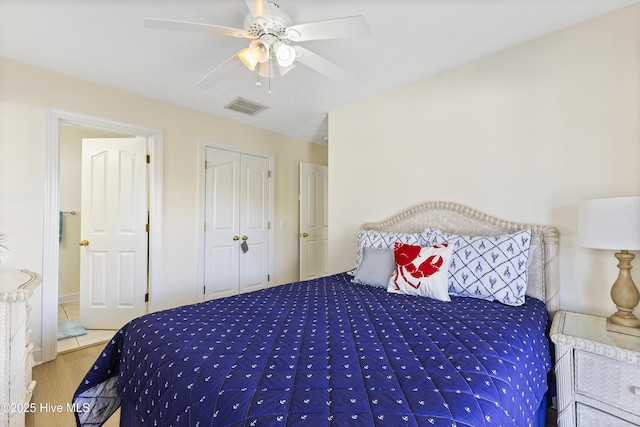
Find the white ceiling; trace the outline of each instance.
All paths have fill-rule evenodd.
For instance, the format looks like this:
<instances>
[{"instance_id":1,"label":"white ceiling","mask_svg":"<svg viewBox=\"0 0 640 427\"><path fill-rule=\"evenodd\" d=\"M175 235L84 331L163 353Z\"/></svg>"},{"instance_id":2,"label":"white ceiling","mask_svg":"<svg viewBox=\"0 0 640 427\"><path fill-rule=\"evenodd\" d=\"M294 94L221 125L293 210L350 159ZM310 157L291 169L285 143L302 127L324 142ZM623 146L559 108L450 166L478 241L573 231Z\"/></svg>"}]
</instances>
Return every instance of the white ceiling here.
<instances>
[{"instance_id":1,"label":"white ceiling","mask_svg":"<svg viewBox=\"0 0 640 427\"><path fill-rule=\"evenodd\" d=\"M0 56L134 93L316 143L327 144L327 113L358 101L556 31L634 3L640 0L282 0L275 0L296 24L354 15L364 15L370 23L373 35L359 39L312 41L300 44L346 69L359 79L355 85L345 88L300 64L286 76L271 80L271 96L264 80L262 86L255 86L256 75L247 70L237 72L212 89L197 88L194 83L247 44L247 40L208 34L144 29L143 19L149 17L198 22L241 28L248 9L243 0L0 0ZM239 96L270 107L253 117L222 108Z\"/></svg>"}]
</instances>

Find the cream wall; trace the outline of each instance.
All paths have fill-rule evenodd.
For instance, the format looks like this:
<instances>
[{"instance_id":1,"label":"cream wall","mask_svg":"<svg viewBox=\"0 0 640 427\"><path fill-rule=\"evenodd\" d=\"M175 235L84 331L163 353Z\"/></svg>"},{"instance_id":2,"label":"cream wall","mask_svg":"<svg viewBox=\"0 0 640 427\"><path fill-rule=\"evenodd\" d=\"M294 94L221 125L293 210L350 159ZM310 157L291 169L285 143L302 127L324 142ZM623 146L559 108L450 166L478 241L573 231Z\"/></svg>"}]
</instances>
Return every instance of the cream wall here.
<instances>
[{"instance_id":1,"label":"cream wall","mask_svg":"<svg viewBox=\"0 0 640 427\"><path fill-rule=\"evenodd\" d=\"M42 272L43 219L45 178L45 107L50 106L145 127L163 129L163 235L161 293L159 300L167 307L196 302L197 250L197 234L202 227L197 224L198 200L198 156L200 139L275 153L275 196L274 223L286 222L285 228L275 227L275 268L272 278L275 284L298 280L298 176L299 161L327 165L327 147L265 131L212 116L51 72L0 57L0 230L9 234L9 251L3 254L1 268L27 268L37 272ZM38 348L41 341L41 288L32 300L32 338Z\"/></svg>"},{"instance_id":2,"label":"cream wall","mask_svg":"<svg viewBox=\"0 0 640 427\"><path fill-rule=\"evenodd\" d=\"M617 275L616 260L611 252L585 249L576 246L577 204L583 198L640 194L640 4L610 14L485 58L331 113L329 117L329 170L330 272L344 271L354 266L356 229L365 222L382 220L404 209L428 200L444 200L462 203L499 217L513 221L552 224L560 229L560 304L562 309L604 315L614 312L608 291ZM633 272L634 281L640 285L640 256Z\"/></svg>"},{"instance_id":3,"label":"cream wall","mask_svg":"<svg viewBox=\"0 0 640 427\"><path fill-rule=\"evenodd\" d=\"M70 301L79 299L80 263L80 247L78 243L81 239L80 230L81 209L80 205L81 177L81 157L82 139L85 135L81 128L60 126L60 161L60 210L64 212L61 218L62 229L59 246L58 296ZM70 214L73 210L74 215Z\"/></svg>"}]
</instances>

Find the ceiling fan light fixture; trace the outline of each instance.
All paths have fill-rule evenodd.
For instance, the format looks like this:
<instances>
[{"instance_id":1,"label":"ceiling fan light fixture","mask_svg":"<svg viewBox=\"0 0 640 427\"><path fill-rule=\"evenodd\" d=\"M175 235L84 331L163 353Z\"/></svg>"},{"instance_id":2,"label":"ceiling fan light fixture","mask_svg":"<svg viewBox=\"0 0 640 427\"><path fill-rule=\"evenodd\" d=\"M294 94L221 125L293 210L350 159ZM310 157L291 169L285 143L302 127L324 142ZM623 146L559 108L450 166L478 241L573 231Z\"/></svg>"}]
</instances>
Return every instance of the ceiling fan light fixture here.
<instances>
[{"instance_id":1,"label":"ceiling fan light fixture","mask_svg":"<svg viewBox=\"0 0 640 427\"><path fill-rule=\"evenodd\" d=\"M289 28L285 31L285 37L290 40L294 42L299 41L301 38L301 34L297 30Z\"/></svg>"},{"instance_id":2,"label":"ceiling fan light fixture","mask_svg":"<svg viewBox=\"0 0 640 427\"><path fill-rule=\"evenodd\" d=\"M292 64L288 66L283 66L279 65L279 69L280 77L282 77L283 76L296 67L296 65L294 64Z\"/></svg>"},{"instance_id":3,"label":"ceiling fan light fixture","mask_svg":"<svg viewBox=\"0 0 640 427\"><path fill-rule=\"evenodd\" d=\"M255 60L250 51L249 48L246 48L241 50L238 54L239 58L242 62L250 71L254 71L256 66L258 62Z\"/></svg>"},{"instance_id":4,"label":"ceiling fan light fixture","mask_svg":"<svg viewBox=\"0 0 640 427\"><path fill-rule=\"evenodd\" d=\"M278 64L282 67L288 67L292 65L296 57L296 53L294 48L280 41L275 43L273 47Z\"/></svg>"},{"instance_id":5,"label":"ceiling fan light fixture","mask_svg":"<svg viewBox=\"0 0 640 427\"><path fill-rule=\"evenodd\" d=\"M258 75L264 78L270 79L274 77L274 66L273 61L267 61L269 62L261 63L259 64L257 70Z\"/></svg>"},{"instance_id":6,"label":"ceiling fan light fixture","mask_svg":"<svg viewBox=\"0 0 640 427\"><path fill-rule=\"evenodd\" d=\"M252 57L254 58L256 62L263 63L267 62L269 58L269 45L261 40L257 39L252 41L249 46L249 51Z\"/></svg>"}]
</instances>

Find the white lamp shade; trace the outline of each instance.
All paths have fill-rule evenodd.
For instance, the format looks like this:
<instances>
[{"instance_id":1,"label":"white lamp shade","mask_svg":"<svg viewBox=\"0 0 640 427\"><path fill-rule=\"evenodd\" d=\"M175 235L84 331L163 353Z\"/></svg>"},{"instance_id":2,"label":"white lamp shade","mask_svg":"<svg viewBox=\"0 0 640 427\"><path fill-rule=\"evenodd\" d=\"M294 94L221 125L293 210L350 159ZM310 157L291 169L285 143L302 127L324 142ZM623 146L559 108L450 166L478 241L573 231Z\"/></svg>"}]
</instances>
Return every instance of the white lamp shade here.
<instances>
[{"instance_id":1,"label":"white lamp shade","mask_svg":"<svg viewBox=\"0 0 640 427\"><path fill-rule=\"evenodd\" d=\"M614 250L640 250L640 196L629 196L625 197L614 197L582 200L579 204L578 225L578 244L583 247Z\"/></svg>"},{"instance_id":2,"label":"white lamp shade","mask_svg":"<svg viewBox=\"0 0 640 427\"><path fill-rule=\"evenodd\" d=\"M280 66L279 65L279 70L281 78L283 76L296 67L296 64L292 64L286 67Z\"/></svg>"},{"instance_id":3,"label":"white lamp shade","mask_svg":"<svg viewBox=\"0 0 640 427\"><path fill-rule=\"evenodd\" d=\"M258 63L265 63L269 58L270 53L269 50L269 45L260 39L257 39L252 41L249 45L249 51L251 55Z\"/></svg>"},{"instance_id":4,"label":"white lamp shade","mask_svg":"<svg viewBox=\"0 0 640 427\"><path fill-rule=\"evenodd\" d=\"M257 62L253 57L250 52L249 48L244 48L246 49L242 49L238 54L238 57L249 70L254 71L257 64Z\"/></svg>"},{"instance_id":5,"label":"white lamp shade","mask_svg":"<svg viewBox=\"0 0 640 427\"><path fill-rule=\"evenodd\" d=\"M285 44L281 42L278 42L274 44L273 48L275 52L278 63L281 67L288 67L292 65L296 57L296 53L294 48Z\"/></svg>"}]
</instances>

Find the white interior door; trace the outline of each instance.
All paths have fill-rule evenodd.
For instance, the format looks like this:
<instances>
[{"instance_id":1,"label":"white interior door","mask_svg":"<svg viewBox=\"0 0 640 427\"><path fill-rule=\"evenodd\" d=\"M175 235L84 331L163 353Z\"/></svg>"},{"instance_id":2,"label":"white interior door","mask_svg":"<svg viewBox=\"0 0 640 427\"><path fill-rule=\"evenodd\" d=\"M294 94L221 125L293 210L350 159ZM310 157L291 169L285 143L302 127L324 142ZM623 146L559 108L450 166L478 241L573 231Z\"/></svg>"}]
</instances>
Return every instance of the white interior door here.
<instances>
[{"instance_id":1,"label":"white interior door","mask_svg":"<svg viewBox=\"0 0 640 427\"><path fill-rule=\"evenodd\" d=\"M269 265L269 227L270 205L269 158L222 149L206 147L205 192L205 231L204 270L205 300L218 298L268 287Z\"/></svg>"},{"instance_id":2,"label":"white interior door","mask_svg":"<svg viewBox=\"0 0 640 427\"><path fill-rule=\"evenodd\" d=\"M241 159L240 222L241 244L246 243L245 250L241 247L239 257L240 263L239 268L240 292L246 292L268 287L269 247L269 158L242 154Z\"/></svg>"},{"instance_id":3,"label":"white interior door","mask_svg":"<svg viewBox=\"0 0 640 427\"><path fill-rule=\"evenodd\" d=\"M114 138L110 139L82 139L81 229L80 322L86 329L118 329L131 319L146 313L148 238L146 230L148 214L147 169L147 138Z\"/></svg>"},{"instance_id":4,"label":"white interior door","mask_svg":"<svg viewBox=\"0 0 640 427\"><path fill-rule=\"evenodd\" d=\"M328 166L300 162L300 219L299 230L300 266L300 280L305 280L326 275L328 271Z\"/></svg>"}]
</instances>

